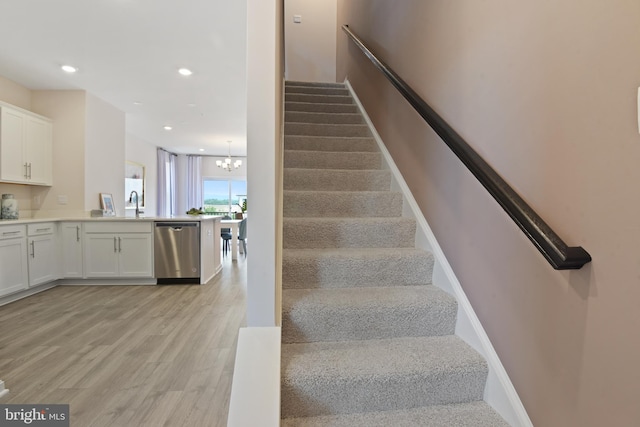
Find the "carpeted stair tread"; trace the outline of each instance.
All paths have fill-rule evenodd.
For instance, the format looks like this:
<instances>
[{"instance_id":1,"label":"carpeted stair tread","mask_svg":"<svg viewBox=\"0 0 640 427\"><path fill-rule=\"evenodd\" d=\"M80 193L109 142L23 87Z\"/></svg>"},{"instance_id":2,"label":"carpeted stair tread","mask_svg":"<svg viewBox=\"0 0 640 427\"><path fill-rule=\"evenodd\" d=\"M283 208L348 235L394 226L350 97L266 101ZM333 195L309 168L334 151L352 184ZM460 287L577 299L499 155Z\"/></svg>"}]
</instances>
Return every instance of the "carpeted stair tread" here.
<instances>
[{"instance_id":1,"label":"carpeted stair tread","mask_svg":"<svg viewBox=\"0 0 640 427\"><path fill-rule=\"evenodd\" d=\"M510 426L488 405L481 401L446 405L441 405L394 411L361 413L338 415L332 415L304 418L292 418L282 420L281 427L506 427Z\"/></svg>"},{"instance_id":2,"label":"carpeted stair tread","mask_svg":"<svg viewBox=\"0 0 640 427\"><path fill-rule=\"evenodd\" d=\"M301 81L287 80L285 83L285 87L313 87L336 88L344 88L346 87L344 83L328 82L305 82Z\"/></svg>"},{"instance_id":3,"label":"carpeted stair tread","mask_svg":"<svg viewBox=\"0 0 640 427\"><path fill-rule=\"evenodd\" d=\"M331 113L313 112L291 111L287 111L285 114L285 123L313 123L346 124L363 124L364 120L360 113Z\"/></svg>"},{"instance_id":4,"label":"carpeted stair tread","mask_svg":"<svg viewBox=\"0 0 640 427\"><path fill-rule=\"evenodd\" d=\"M434 405L468 402L482 399L487 373L487 365L483 358L469 346L455 335L431 337L407 337L379 340L335 342L319 342L299 344L283 344L281 361L282 381L281 414L283 418L406 409Z\"/></svg>"},{"instance_id":5,"label":"carpeted stair tread","mask_svg":"<svg viewBox=\"0 0 640 427\"><path fill-rule=\"evenodd\" d=\"M307 191L285 190L283 196L284 203L283 214L287 217L399 217L402 213L402 196L401 192L381 191L358 191L354 192L340 191Z\"/></svg>"},{"instance_id":6,"label":"carpeted stair tread","mask_svg":"<svg viewBox=\"0 0 640 427\"><path fill-rule=\"evenodd\" d=\"M401 336L433 336L452 335L455 331L457 304L454 298L445 292L431 285L420 286L327 289L287 289L283 290L282 309L282 343L386 339Z\"/></svg>"},{"instance_id":7,"label":"carpeted stair tread","mask_svg":"<svg viewBox=\"0 0 640 427\"><path fill-rule=\"evenodd\" d=\"M310 94L285 93L285 102L305 102L316 103L339 104L352 104L354 103L353 99L349 96L341 95L332 95Z\"/></svg>"},{"instance_id":8,"label":"carpeted stair tread","mask_svg":"<svg viewBox=\"0 0 640 427\"><path fill-rule=\"evenodd\" d=\"M297 86L285 85L285 93L290 94L294 93L301 94L314 94L329 95L333 95L350 96L349 91L344 87L329 87Z\"/></svg>"},{"instance_id":9,"label":"carpeted stair tread","mask_svg":"<svg viewBox=\"0 0 640 427\"><path fill-rule=\"evenodd\" d=\"M413 247L408 248L353 248L349 249L341 248L319 249L284 249L282 258L283 270L282 280L284 289L316 288L339 288L354 287L430 285L434 263L434 257L432 253Z\"/></svg>"},{"instance_id":10,"label":"carpeted stair tread","mask_svg":"<svg viewBox=\"0 0 640 427\"><path fill-rule=\"evenodd\" d=\"M376 142L372 137L330 137L318 136L296 135L285 135L284 141L285 149L288 150L342 152L379 152Z\"/></svg>"},{"instance_id":11,"label":"carpeted stair tread","mask_svg":"<svg viewBox=\"0 0 640 427\"><path fill-rule=\"evenodd\" d=\"M283 220L283 249L324 248L393 248L414 247L416 225L415 220L400 217L384 218L285 218Z\"/></svg>"},{"instance_id":12,"label":"carpeted stair tread","mask_svg":"<svg viewBox=\"0 0 640 427\"><path fill-rule=\"evenodd\" d=\"M390 190L391 180L391 173L387 170L333 170L329 171L320 169L288 168L284 168L284 190L313 191L386 191Z\"/></svg>"},{"instance_id":13,"label":"carpeted stair tread","mask_svg":"<svg viewBox=\"0 0 640 427\"><path fill-rule=\"evenodd\" d=\"M371 132L366 124L343 124L321 123L297 123L285 122L284 128L287 135L298 135L321 136L355 137L371 137Z\"/></svg>"},{"instance_id":14,"label":"carpeted stair tread","mask_svg":"<svg viewBox=\"0 0 640 427\"><path fill-rule=\"evenodd\" d=\"M294 101L285 101L285 112L292 112L296 111L301 112L309 112L332 113L359 113L358 108L356 104L343 104L321 103L304 102Z\"/></svg>"},{"instance_id":15,"label":"carpeted stair tread","mask_svg":"<svg viewBox=\"0 0 640 427\"><path fill-rule=\"evenodd\" d=\"M378 152L346 152L314 151L292 150L285 149L284 154L284 168L330 169L357 170L369 169L382 169L382 155Z\"/></svg>"}]
</instances>

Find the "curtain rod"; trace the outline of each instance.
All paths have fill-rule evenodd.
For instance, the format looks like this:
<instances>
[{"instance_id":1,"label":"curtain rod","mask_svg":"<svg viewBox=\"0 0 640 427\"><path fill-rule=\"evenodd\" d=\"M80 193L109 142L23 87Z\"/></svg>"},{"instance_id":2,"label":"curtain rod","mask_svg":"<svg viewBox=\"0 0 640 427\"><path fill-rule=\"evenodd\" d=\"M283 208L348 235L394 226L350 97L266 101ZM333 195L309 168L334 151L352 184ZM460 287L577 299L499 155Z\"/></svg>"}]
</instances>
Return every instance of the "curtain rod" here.
<instances>
[{"instance_id":1,"label":"curtain rod","mask_svg":"<svg viewBox=\"0 0 640 427\"><path fill-rule=\"evenodd\" d=\"M178 154L172 152L165 149L161 147L157 147L157 149L165 152L171 154L169 155L178 156Z\"/></svg>"}]
</instances>

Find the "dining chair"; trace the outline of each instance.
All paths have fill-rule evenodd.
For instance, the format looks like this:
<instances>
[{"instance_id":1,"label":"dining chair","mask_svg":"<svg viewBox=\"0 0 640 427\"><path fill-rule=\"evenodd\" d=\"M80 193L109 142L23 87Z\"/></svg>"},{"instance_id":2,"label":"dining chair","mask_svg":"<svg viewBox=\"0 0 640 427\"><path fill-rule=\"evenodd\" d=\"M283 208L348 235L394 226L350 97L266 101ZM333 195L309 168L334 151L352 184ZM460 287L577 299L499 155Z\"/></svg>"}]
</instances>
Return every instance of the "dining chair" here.
<instances>
[{"instance_id":1,"label":"dining chair","mask_svg":"<svg viewBox=\"0 0 640 427\"><path fill-rule=\"evenodd\" d=\"M239 224L239 232L238 239L242 245L243 247L244 254L246 257L247 253L246 239L247 237L247 220L245 217Z\"/></svg>"},{"instance_id":2,"label":"dining chair","mask_svg":"<svg viewBox=\"0 0 640 427\"><path fill-rule=\"evenodd\" d=\"M230 228L221 228L221 237L223 240L223 254L226 254L230 249L230 241L232 237L231 230ZM221 218L224 220L231 219L231 217L227 215L226 215Z\"/></svg>"}]
</instances>

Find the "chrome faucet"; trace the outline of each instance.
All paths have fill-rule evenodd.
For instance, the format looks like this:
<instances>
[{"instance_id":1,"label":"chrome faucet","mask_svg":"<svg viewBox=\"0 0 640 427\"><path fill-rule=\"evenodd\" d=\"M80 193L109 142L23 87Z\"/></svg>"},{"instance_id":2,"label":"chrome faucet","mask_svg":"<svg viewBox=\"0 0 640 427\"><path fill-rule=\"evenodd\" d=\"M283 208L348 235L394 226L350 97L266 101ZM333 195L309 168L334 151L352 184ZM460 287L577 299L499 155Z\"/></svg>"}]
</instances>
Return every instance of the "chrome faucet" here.
<instances>
[{"instance_id":1,"label":"chrome faucet","mask_svg":"<svg viewBox=\"0 0 640 427\"><path fill-rule=\"evenodd\" d=\"M138 191L133 190L135 191L131 191L129 200L129 204L133 202L133 196L135 192L135 202L136 204L135 217L138 218L140 217L139 203L138 202L139 196L137 192Z\"/></svg>"}]
</instances>

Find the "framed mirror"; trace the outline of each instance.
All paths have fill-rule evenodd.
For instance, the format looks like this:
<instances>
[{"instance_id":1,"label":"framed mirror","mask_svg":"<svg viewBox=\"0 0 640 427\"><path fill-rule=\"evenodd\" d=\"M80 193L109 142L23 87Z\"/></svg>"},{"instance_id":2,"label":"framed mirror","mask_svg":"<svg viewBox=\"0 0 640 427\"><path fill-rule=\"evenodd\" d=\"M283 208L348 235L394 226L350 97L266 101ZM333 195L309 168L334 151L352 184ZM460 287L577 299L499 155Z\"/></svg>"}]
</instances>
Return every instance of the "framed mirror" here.
<instances>
[{"instance_id":1,"label":"framed mirror","mask_svg":"<svg viewBox=\"0 0 640 427\"><path fill-rule=\"evenodd\" d=\"M132 191L136 191L139 196L139 206L141 210L145 205L145 165L138 163L129 161L125 161L125 209L135 209L136 205L135 194L131 202L129 201Z\"/></svg>"}]
</instances>

